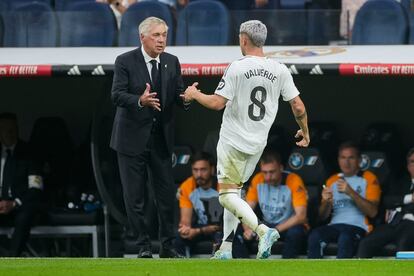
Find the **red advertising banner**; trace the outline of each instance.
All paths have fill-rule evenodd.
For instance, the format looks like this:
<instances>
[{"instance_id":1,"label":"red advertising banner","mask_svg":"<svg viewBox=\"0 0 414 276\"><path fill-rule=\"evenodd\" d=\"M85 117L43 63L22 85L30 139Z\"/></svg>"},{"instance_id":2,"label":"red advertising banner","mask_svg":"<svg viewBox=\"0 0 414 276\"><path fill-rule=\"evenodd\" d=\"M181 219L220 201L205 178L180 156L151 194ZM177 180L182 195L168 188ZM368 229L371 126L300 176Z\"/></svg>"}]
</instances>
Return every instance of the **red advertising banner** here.
<instances>
[{"instance_id":1,"label":"red advertising banner","mask_svg":"<svg viewBox=\"0 0 414 276\"><path fill-rule=\"evenodd\" d=\"M0 65L0 77L18 77L20 76L24 77L29 76L51 76L52 74L52 66L50 65Z\"/></svg>"},{"instance_id":2,"label":"red advertising banner","mask_svg":"<svg viewBox=\"0 0 414 276\"><path fill-rule=\"evenodd\" d=\"M222 76L224 73L226 69L229 64L227 63L221 63L219 64L181 64L181 71L183 76Z\"/></svg>"},{"instance_id":3,"label":"red advertising banner","mask_svg":"<svg viewBox=\"0 0 414 276\"><path fill-rule=\"evenodd\" d=\"M340 75L397 75L402 76L406 75L409 76L414 75L414 64L339 64L339 71Z\"/></svg>"}]
</instances>

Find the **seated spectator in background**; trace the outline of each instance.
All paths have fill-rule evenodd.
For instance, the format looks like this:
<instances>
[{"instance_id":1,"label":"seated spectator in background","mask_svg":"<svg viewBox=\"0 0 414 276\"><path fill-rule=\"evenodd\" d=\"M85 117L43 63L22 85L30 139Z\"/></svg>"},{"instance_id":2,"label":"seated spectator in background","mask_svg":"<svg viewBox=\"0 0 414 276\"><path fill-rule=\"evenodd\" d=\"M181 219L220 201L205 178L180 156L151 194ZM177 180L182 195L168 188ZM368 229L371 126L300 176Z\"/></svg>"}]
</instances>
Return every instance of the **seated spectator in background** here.
<instances>
[{"instance_id":1,"label":"seated spectator in background","mask_svg":"<svg viewBox=\"0 0 414 276\"><path fill-rule=\"evenodd\" d=\"M96 0L96 2L105 3L109 4L113 12L117 22L117 26L119 30L120 28L121 20L122 16L125 12L129 6L139 1L135 0Z\"/></svg>"},{"instance_id":2,"label":"seated spectator in background","mask_svg":"<svg viewBox=\"0 0 414 276\"><path fill-rule=\"evenodd\" d=\"M307 192L304 184L301 178L296 174L283 171L280 154L272 151L265 151L260 160L260 172L254 176L252 180L246 196L247 203L254 209L258 205L263 216L263 221L267 226L276 228L281 235L281 240L284 241L282 255L283 258L295 258L305 246L307 227L306 223L307 219ZM249 254L247 247L249 243L258 241L255 233L244 224L236 233L236 238L233 242L233 256L247 258Z\"/></svg>"},{"instance_id":3,"label":"seated spectator in background","mask_svg":"<svg viewBox=\"0 0 414 276\"><path fill-rule=\"evenodd\" d=\"M377 227L365 238L360 243L357 256L360 258L371 258L381 253L384 246L390 243L396 243L397 247L397 251L414 251L414 148L409 150L407 157L407 166L408 174L403 176L397 183L393 183L389 189L389 191L384 197L384 203L386 210L386 224Z\"/></svg>"},{"instance_id":4,"label":"seated spectator in background","mask_svg":"<svg viewBox=\"0 0 414 276\"><path fill-rule=\"evenodd\" d=\"M338 153L338 161L341 173L335 174L327 180L322 192L322 198L319 210L319 218L323 220L327 219L331 216L330 224L315 228L310 234L308 241L308 258L322 258L324 249L329 242L338 242L338 247L337 258L352 258L354 255L360 241L372 228L368 220L373 218L377 215L381 192L380 186L375 175L369 171L361 172L359 166L361 158L359 148L354 144L350 142L346 142L340 145Z\"/></svg>"},{"instance_id":5,"label":"seated spectator in background","mask_svg":"<svg viewBox=\"0 0 414 276\"><path fill-rule=\"evenodd\" d=\"M14 226L14 231L11 238L10 245L10 249L7 255L12 256L20 256L24 246L29 237L32 224L35 217L39 211L41 196L41 191L43 187L42 178L39 174L39 169L34 165L27 144L18 139L18 128L16 115L11 113L2 113L0 116L0 153L1 157L0 184L0 226Z\"/></svg>"},{"instance_id":6,"label":"seated spectator in background","mask_svg":"<svg viewBox=\"0 0 414 276\"><path fill-rule=\"evenodd\" d=\"M218 198L219 194L216 188L217 182L215 175L215 166L211 155L204 152L198 152L192 156L191 162L192 170L192 176L183 182L179 189L179 196L180 218L176 246L177 252L184 256L190 257L192 248L198 241L213 241L212 253L216 247L217 249L222 237L220 224L223 212L223 209L219 203Z\"/></svg>"},{"instance_id":7,"label":"seated spectator in background","mask_svg":"<svg viewBox=\"0 0 414 276\"><path fill-rule=\"evenodd\" d=\"M230 10L239 10L260 9L272 9L277 8L277 4L278 4L277 0L218 0L221 2ZM177 4L179 8L183 8L189 4L190 0L176 0ZM167 1L169 0L165 0L163 1Z\"/></svg>"},{"instance_id":8,"label":"seated spectator in background","mask_svg":"<svg viewBox=\"0 0 414 276\"><path fill-rule=\"evenodd\" d=\"M353 25L354 25L355 18L358 11L367 0L342 0L342 5L340 19L340 34L343 38L347 39L351 37Z\"/></svg>"}]
</instances>

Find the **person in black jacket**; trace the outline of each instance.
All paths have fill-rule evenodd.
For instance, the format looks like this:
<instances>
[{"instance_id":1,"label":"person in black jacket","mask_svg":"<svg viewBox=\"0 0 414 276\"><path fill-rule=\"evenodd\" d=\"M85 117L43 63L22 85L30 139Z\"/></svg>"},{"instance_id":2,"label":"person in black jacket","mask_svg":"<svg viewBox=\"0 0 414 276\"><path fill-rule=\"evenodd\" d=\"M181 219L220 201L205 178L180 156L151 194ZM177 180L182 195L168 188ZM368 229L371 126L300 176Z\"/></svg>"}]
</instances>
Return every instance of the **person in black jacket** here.
<instances>
[{"instance_id":1,"label":"person in black jacket","mask_svg":"<svg viewBox=\"0 0 414 276\"><path fill-rule=\"evenodd\" d=\"M381 253L384 246L390 243L395 243L397 246L397 251L410 251L414 250L414 148L411 148L407 155L407 166L408 174L404 176L397 182L391 185L389 193L384 196L384 203L386 210L386 224L378 226L364 239L360 243L357 256L360 258L371 258Z\"/></svg>"},{"instance_id":2,"label":"person in black jacket","mask_svg":"<svg viewBox=\"0 0 414 276\"><path fill-rule=\"evenodd\" d=\"M172 156L174 132L174 108L175 104L187 109L189 103L184 103L180 96L184 91L180 65L177 57L164 52L166 45L168 27L164 21L155 17L149 17L139 24L139 33L142 47L133 50L116 57L112 90L112 100L116 108L110 145L117 153L120 174L127 216L131 227L138 236L136 245L139 252L138 257L145 258L152 258L151 245L147 226L144 219L144 200L146 191L145 186L149 177L147 167L148 167L152 177L151 187L154 192L159 217L160 257L180 257L173 246L174 234L173 228L175 191L172 169Z\"/></svg>"},{"instance_id":3,"label":"person in black jacket","mask_svg":"<svg viewBox=\"0 0 414 276\"><path fill-rule=\"evenodd\" d=\"M0 226L14 226L14 231L12 235L10 246L9 256L20 256L24 246L29 237L30 231L33 221L39 210L41 193L43 186L42 178L39 174L39 169L35 164L31 156L31 152L26 143L18 139L18 128L16 115L11 113L2 113L0 116L0 154L1 158L0 169Z\"/></svg>"}]
</instances>

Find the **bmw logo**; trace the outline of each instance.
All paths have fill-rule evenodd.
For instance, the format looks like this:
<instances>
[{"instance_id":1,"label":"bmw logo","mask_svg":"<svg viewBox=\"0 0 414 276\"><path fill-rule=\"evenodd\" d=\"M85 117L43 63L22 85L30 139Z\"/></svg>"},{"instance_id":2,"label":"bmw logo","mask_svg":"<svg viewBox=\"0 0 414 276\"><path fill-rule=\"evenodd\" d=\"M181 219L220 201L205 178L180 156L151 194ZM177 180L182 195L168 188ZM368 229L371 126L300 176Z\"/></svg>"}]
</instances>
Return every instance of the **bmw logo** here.
<instances>
[{"instance_id":1,"label":"bmw logo","mask_svg":"<svg viewBox=\"0 0 414 276\"><path fill-rule=\"evenodd\" d=\"M368 155L364 154L362 154L361 157L360 167L363 171L367 170L370 166L371 161Z\"/></svg>"},{"instance_id":2,"label":"bmw logo","mask_svg":"<svg viewBox=\"0 0 414 276\"><path fill-rule=\"evenodd\" d=\"M174 168L177 164L177 157L175 153L173 151L172 156L172 168Z\"/></svg>"},{"instance_id":3,"label":"bmw logo","mask_svg":"<svg viewBox=\"0 0 414 276\"><path fill-rule=\"evenodd\" d=\"M292 153L289 158L288 163L291 168L295 170L299 170L304 164L304 158L300 153L294 152L296 153Z\"/></svg>"}]
</instances>

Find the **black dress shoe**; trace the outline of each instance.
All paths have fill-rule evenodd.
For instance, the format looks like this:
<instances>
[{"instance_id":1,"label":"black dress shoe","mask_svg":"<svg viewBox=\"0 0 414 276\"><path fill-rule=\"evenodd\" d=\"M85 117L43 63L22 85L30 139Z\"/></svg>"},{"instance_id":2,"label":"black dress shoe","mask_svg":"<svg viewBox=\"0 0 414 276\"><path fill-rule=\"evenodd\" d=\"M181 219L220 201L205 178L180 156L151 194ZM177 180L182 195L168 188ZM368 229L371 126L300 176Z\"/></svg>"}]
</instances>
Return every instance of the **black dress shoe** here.
<instances>
[{"instance_id":1,"label":"black dress shoe","mask_svg":"<svg viewBox=\"0 0 414 276\"><path fill-rule=\"evenodd\" d=\"M174 248L161 248L160 250L159 257L162 258L184 258L184 256L183 256L177 252Z\"/></svg>"},{"instance_id":2,"label":"black dress shoe","mask_svg":"<svg viewBox=\"0 0 414 276\"><path fill-rule=\"evenodd\" d=\"M138 258L152 258L152 252L148 249L141 249L138 254L137 257Z\"/></svg>"}]
</instances>

